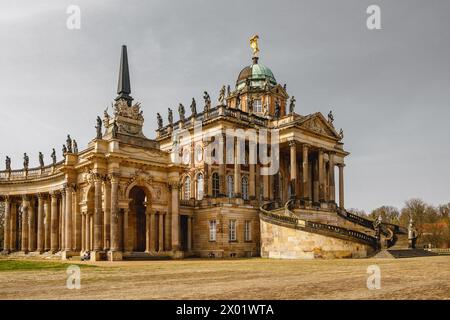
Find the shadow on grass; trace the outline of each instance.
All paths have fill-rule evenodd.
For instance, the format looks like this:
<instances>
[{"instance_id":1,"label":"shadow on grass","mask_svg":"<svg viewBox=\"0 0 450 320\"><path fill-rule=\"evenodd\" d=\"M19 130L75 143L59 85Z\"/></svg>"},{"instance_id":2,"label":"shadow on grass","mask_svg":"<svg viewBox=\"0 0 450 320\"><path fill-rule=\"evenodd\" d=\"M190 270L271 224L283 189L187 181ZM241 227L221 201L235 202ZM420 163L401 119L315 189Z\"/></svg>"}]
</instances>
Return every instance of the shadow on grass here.
<instances>
[{"instance_id":1,"label":"shadow on grass","mask_svg":"<svg viewBox=\"0 0 450 320\"><path fill-rule=\"evenodd\" d=\"M62 270L73 264L56 262L44 261L38 261L20 260L6 259L4 260L0 260L0 272L5 271L15 271L34 270L32 271L39 270ZM97 267L93 265L81 264L75 264L82 268L94 268Z\"/></svg>"}]
</instances>

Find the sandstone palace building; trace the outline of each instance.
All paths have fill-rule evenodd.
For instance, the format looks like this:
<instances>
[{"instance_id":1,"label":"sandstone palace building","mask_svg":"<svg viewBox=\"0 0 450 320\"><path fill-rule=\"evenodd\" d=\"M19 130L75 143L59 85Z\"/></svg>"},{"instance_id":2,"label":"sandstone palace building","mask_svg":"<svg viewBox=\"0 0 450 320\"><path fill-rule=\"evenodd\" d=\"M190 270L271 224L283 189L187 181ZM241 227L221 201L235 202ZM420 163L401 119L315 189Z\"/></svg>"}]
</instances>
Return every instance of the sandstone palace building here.
<instances>
[{"instance_id":1,"label":"sandstone palace building","mask_svg":"<svg viewBox=\"0 0 450 320\"><path fill-rule=\"evenodd\" d=\"M4 253L14 255L30 255L69 258L89 252L92 260L112 260L164 257L180 258L189 256L219 258L260 256L278 258L365 257L385 246L392 246L404 231L399 227L354 216L344 210L344 177L345 159L349 154L344 148L342 130L336 130L332 113L325 117L320 113L303 115L295 111L295 98L289 95L285 86L279 84L271 70L259 62L257 39L252 38L253 55L251 64L242 69L233 88L222 86L218 99L212 100L206 91L201 104L193 100L187 109L181 104L177 106L178 117L174 120L173 111L169 109L166 124L157 113L158 128L154 140L143 134L144 113L154 118L154 112L135 102L131 95L127 48L122 46L117 95L112 106L98 118L92 139L84 150L78 150L77 142L68 136L63 149L63 160L58 162L54 150L47 166L40 153L40 167L28 168L29 158L25 153L23 168L12 170L8 156L5 170L0 172L0 200L5 203ZM263 147L276 165L276 171L266 174L263 169L275 164L261 162L259 156ZM258 137L263 130L268 132L267 141L262 144ZM239 133L230 142L229 130ZM236 143L240 137L245 143Z\"/></svg>"}]
</instances>

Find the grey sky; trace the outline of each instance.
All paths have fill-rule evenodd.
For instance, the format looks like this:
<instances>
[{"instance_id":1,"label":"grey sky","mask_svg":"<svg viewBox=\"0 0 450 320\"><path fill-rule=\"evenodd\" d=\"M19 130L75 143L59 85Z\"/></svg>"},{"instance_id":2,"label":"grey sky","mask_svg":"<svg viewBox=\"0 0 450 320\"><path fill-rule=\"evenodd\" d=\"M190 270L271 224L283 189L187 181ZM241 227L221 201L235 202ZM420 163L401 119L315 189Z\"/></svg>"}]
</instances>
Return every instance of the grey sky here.
<instances>
[{"instance_id":1,"label":"grey sky","mask_svg":"<svg viewBox=\"0 0 450 320\"><path fill-rule=\"evenodd\" d=\"M175 108L181 102L188 106L192 97L201 102L204 89L216 100L221 84L234 84L239 71L250 62L251 53L247 39L256 32L260 35L261 63L270 67L279 83L287 83L288 92L297 98L297 112L304 114L320 111L325 114L333 108L336 128L344 128L346 149L353 153L347 158L346 175L346 206L369 210L384 204L400 207L407 198L419 197L434 204L449 202L450 154L450 135L449 120L450 82L449 1L377 1L260 1L54 1L2 1L0 5L0 38L2 45L0 52L0 89L2 100L0 107L0 168L4 167L4 155L11 155L13 168L22 167L22 152L28 152L32 166L38 165L37 151L43 151L48 163L51 146L56 148L59 160L66 134L70 133L82 149L95 135L95 119L115 98L121 44L127 44L131 76L132 96L142 104L146 121L143 129L149 138L153 138L156 125L156 112L161 112L166 123L167 107ZM377 3L381 8L382 30L369 31L366 27L366 7ZM71 3L81 7L81 30L67 30L66 25L66 9Z\"/></svg>"}]
</instances>

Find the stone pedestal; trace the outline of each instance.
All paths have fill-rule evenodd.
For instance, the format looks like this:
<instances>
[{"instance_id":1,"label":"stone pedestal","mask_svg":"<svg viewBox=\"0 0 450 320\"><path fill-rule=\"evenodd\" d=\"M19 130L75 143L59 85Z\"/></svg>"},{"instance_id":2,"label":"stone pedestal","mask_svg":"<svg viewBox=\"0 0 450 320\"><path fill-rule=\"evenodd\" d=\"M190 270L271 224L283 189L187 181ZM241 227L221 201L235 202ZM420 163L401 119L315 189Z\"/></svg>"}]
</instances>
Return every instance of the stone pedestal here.
<instances>
[{"instance_id":1,"label":"stone pedestal","mask_svg":"<svg viewBox=\"0 0 450 320\"><path fill-rule=\"evenodd\" d=\"M63 250L65 251L61 251L61 259L63 260L67 260L73 256L76 256L80 253L68 250Z\"/></svg>"},{"instance_id":2,"label":"stone pedestal","mask_svg":"<svg viewBox=\"0 0 450 320\"><path fill-rule=\"evenodd\" d=\"M100 261L105 260L105 252L101 251L91 251L90 254L90 261L96 262L94 261Z\"/></svg>"},{"instance_id":3,"label":"stone pedestal","mask_svg":"<svg viewBox=\"0 0 450 320\"><path fill-rule=\"evenodd\" d=\"M122 261L123 259L123 255L121 251L108 251L108 261Z\"/></svg>"}]
</instances>

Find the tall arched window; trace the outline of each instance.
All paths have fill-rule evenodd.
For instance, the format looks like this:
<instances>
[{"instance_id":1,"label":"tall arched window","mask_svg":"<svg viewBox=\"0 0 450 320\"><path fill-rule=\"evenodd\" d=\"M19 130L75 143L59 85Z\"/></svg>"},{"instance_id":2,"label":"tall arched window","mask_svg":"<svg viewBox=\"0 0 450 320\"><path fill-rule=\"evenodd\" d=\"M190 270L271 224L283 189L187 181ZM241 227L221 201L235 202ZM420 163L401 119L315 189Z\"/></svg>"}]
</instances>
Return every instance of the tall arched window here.
<instances>
[{"instance_id":1,"label":"tall arched window","mask_svg":"<svg viewBox=\"0 0 450 320\"><path fill-rule=\"evenodd\" d=\"M191 183L190 178L191 177L187 176L184 181L183 186L183 200L189 200L190 198L190 189Z\"/></svg>"},{"instance_id":2,"label":"tall arched window","mask_svg":"<svg viewBox=\"0 0 450 320\"><path fill-rule=\"evenodd\" d=\"M233 197L234 185L233 177L234 176L230 175L228 176L227 177L227 194L228 198L232 198Z\"/></svg>"},{"instance_id":3,"label":"tall arched window","mask_svg":"<svg viewBox=\"0 0 450 320\"><path fill-rule=\"evenodd\" d=\"M242 192L242 196L244 200L248 200L249 199L248 190L249 186L249 182L247 176L244 176L242 179L242 188L241 186Z\"/></svg>"},{"instance_id":4,"label":"tall arched window","mask_svg":"<svg viewBox=\"0 0 450 320\"><path fill-rule=\"evenodd\" d=\"M203 199L204 187L204 181L203 174L199 173L197 176L197 200L201 200Z\"/></svg>"},{"instance_id":5,"label":"tall arched window","mask_svg":"<svg viewBox=\"0 0 450 320\"><path fill-rule=\"evenodd\" d=\"M218 197L219 195L219 190L220 186L219 181L219 176L217 172L216 172L212 174L212 196L214 197Z\"/></svg>"}]
</instances>

